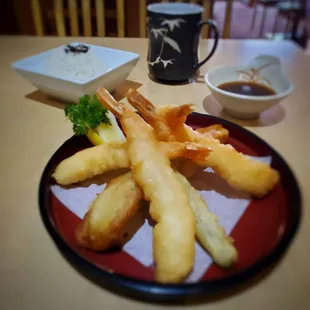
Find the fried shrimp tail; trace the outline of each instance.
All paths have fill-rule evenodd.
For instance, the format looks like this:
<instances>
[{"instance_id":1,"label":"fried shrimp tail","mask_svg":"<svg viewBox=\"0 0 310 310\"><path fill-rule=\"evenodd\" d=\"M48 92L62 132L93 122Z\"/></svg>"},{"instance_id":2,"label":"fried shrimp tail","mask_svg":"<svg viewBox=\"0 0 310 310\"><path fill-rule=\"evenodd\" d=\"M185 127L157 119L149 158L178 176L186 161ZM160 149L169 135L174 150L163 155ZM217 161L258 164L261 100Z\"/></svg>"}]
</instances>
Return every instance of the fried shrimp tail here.
<instances>
[{"instance_id":1,"label":"fried shrimp tail","mask_svg":"<svg viewBox=\"0 0 310 310\"><path fill-rule=\"evenodd\" d=\"M156 222L153 232L153 253L156 266L155 278L160 282L167 283L176 283L180 282L186 278L192 269L194 261L195 227L195 220L193 212L189 204L188 198L183 188L170 165L169 158L159 150L159 144L155 137L153 129L136 113L116 102L110 94L105 89L101 88L97 92L98 99L106 108L111 110L119 119L125 132L128 142L128 152L131 162L131 166L133 177L143 190L145 198L150 201L150 215Z\"/></svg>"},{"instance_id":2,"label":"fried shrimp tail","mask_svg":"<svg viewBox=\"0 0 310 310\"><path fill-rule=\"evenodd\" d=\"M188 115L194 111L194 104L174 105L170 105L166 106L156 107L148 100L137 91L134 89L130 89L127 94L127 99L132 106L138 110L146 121L155 129L155 133L159 141L173 141L176 139L170 129L171 123L183 125ZM216 124L208 127L198 129L197 131L204 135L218 139L222 143L226 142L228 137L228 130L224 129L221 124Z\"/></svg>"},{"instance_id":3,"label":"fried shrimp tail","mask_svg":"<svg viewBox=\"0 0 310 310\"><path fill-rule=\"evenodd\" d=\"M167 123L170 124L174 123L179 124L183 124L186 120L189 114L190 114L195 110L195 106L192 104L184 104L182 105L170 105L158 107L156 109L156 113L164 118Z\"/></svg>"},{"instance_id":4,"label":"fried shrimp tail","mask_svg":"<svg viewBox=\"0 0 310 310\"><path fill-rule=\"evenodd\" d=\"M176 140L170 129L166 123L165 118L156 113L156 109L153 104L134 89L130 89L126 95L127 99L131 105L139 111L148 124L149 124L154 128L156 137L160 141L174 141Z\"/></svg>"},{"instance_id":5,"label":"fried shrimp tail","mask_svg":"<svg viewBox=\"0 0 310 310\"><path fill-rule=\"evenodd\" d=\"M226 143L229 136L229 131L226 129L220 124L216 124L209 126L196 129L196 131L205 136L216 139L220 141L220 143Z\"/></svg>"}]
</instances>

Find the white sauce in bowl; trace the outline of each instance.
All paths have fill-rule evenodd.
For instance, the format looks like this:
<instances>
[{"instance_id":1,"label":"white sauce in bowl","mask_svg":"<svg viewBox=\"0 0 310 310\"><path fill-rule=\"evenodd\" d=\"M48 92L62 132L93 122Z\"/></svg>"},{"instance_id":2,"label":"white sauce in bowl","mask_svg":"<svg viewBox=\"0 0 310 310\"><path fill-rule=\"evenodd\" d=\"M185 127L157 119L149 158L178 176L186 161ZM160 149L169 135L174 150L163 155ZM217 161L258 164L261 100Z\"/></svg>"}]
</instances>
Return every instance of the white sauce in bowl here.
<instances>
[{"instance_id":1,"label":"white sauce in bowl","mask_svg":"<svg viewBox=\"0 0 310 310\"><path fill-rule=\"evenodd\" d=\"M66 53L65 50L59 50L61 49L55 51L52 56L45 60L45 69L47 73L55 77L60 78L66 79L75 80L79 82L84 82L97 75L105 70L105 66L97 56L90 49L85 53L74 53L70 52Z\"/></svg>"}]
</instances>

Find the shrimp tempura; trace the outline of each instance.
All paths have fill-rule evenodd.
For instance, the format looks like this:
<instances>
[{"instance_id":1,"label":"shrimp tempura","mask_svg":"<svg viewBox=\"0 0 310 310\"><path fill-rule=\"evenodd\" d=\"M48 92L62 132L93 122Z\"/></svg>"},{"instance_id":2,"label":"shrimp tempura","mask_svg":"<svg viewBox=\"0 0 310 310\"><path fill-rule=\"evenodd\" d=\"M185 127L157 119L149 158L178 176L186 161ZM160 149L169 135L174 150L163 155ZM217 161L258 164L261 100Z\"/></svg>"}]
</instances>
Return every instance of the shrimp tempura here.
<instances>
[{"instance_id":1,"label":"shrimp tempura","mask_svg":"<svg viewBox=\"0 0 310 310\"><path fill-rule=\"evenodd\" d=\"M219 140L210 135L206 135L204 131L195 131L185 123L187 115L191 112L191 105L177 106L169 106L158 109L150 102L135 90L131 89L127 94L127 98L130 104L135 107L154 129L158 139L164 141L173 141L173 136L176 141L185 142L183 141L194 142L206 147L210 147L213 151L202 161L193 159L195 163L204 167L210 167L232 187L238 190L243 191L258 197L263 197L274 188L279 181L280 177L279 172L262 162L253 160L248 156L240 153L229 144L221 144Z\"/></svg>"},{"instance_id":2,"label":"shrimp tempura","mask_svg":"<svg viewBox=\"0 0 310 310\"><path fill-rule=\"evenodd\" d=\"M53 174L53 176L57 183L61 185L67 185L74 184L104 173L108 171L124 168L130 168L130 159L127 150L127 142L122 142L120 143L106 143L85 149L76 153L60 162L57 166ZM194 143L183 143L175 141L176 142L159 142L159 150L170 159L175 159L180 157L202 159L209 153L210 149L208 148L202 147Z\"/></svg>"},{"instance_id":3,"label":"shrimp tempura","mask_svg":"<svg viewBox=\"0 0 310 310\"><path fill-rule=\"evenodd\" d=\"M195 218L192 210L189 204L188 198L183 188L170 165L169 159L159 149L159 143L156 139L152 128L135 112L116 102L110 94L104 88L100 88L97 92L98 99L102 104L119 118L128 141L128 152L131 162L133 177L143 190L146 199L150 201L150 214L156 223L153 233L153 253L156 266L156 280L165 283L178 283L185 279L192 269L194 261L195 227Z\"/></svg>"}]
</instances>

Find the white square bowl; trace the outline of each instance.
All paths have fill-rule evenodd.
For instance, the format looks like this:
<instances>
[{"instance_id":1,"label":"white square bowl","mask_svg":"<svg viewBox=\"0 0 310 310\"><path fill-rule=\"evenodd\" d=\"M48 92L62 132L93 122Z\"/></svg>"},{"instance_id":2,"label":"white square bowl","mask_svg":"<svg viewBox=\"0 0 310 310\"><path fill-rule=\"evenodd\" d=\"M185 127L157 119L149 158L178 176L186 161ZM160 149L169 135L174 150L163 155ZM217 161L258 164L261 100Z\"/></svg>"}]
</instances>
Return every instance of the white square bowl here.
<instances>
[{"instance_id":1,"label":"white square bowl","mask_svg":"<svg viewBox=\"0 0 310 310\"><path fill-rule=\"evenodd\" d=\"M104 87L111 92L126 79L139 60L140 55L131 52L78 42L73 42L72 45L82 44L88 46L96 57L100 61L104 64L104 69L100 69L94 76L81 82L81 81L63 76L50 74L45 65L47 60L58 50L64 50L67 45L63 45L15 62L10 65L15 69L20 75L29 81L42 92L59 99L70 102L79 102L79 97L86 94L93 95L99 87Z\"/></svg>"}]
</instances>

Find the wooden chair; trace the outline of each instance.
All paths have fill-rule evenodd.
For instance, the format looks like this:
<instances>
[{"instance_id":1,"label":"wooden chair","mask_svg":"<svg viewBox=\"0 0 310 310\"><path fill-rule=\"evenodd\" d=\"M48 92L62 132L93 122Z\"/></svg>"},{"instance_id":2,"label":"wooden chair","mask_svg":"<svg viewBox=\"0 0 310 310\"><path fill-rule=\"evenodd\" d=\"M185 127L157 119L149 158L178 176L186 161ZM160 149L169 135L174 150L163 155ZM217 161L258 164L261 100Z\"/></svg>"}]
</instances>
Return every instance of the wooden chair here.
<instances>
[{"instance_id":1,"label":"wooden chair","mask_svg":"<svg viewBox=\"0 0 310 310\"><path fill-rule=\"evenodd\" d=\"M68 35L73 36L80 36L79 25L79 18L81 18L83 27L83 36L93 36L95 32L97 36L106 36L106 29L105 18L112 11L105 9L105 0L95 0L95 7L92 8L90 0L81 0L81 7L78 6L79 0L53 0L53 15L55 19L56 30L57 36L64 36ZM39 0L31 0L31 5L35 28L36 34L42 36L45 34L42 14L41 1ZM125 37L125 27L124 0L116 0L116 14L113 12L116 16L117 24L117 37ZM96 22L96 31L93 31L92 22L92 17L95 16ZM69 31L67 31L66 24L67 20L69 23Z\"/></svg>"},{"instance_id":2,"label":"wooden chair","mask_svg":"<svg viewBox=\"0 0 310 310\"><path fill-rule=\"evenodd\" d=\"M140 37L146 37L147 32L146 27L146 9L148 2L147 0L139 0L139 21ZM204 8L204 14L203 19L205 20L213 17L213 9L215 0L190 0L189 2L192 3L201 4ZM223 37L228 38L230 34L231 13L232 11L232 0L227 0L226 12L224 30ZM202 38L209 38L210 34L208 27L203 27L202 32ZM174 2L187 2L189 1L185 1L179 0ZM175 1L167 1L164 0L160 2L173 2Z\"/></svg>"},{"instance_id":3,"label":"wooden chair","mask_svg":"<svg viewBox=\"0 0 310 310\"><path fill-rule=\"evenodd\" d=\"M251 29L253 29L255 25L257 15L257 11L258 5L262 5L263 7L262 19L261 22L260 31L259 33L261 37L263 35L264 25L265 25L264 23L266 18L267 10L270 7L274 7L282 0L256 0L255 4L254 5L254 10L251 25Z\"/></svg>"},{"instance_id":4,"label":"wooden chair","mask_svg":"<svg viewBox=\"0 0 310 310\"><path fill-rule=\"evenodd\" d=\"M225 19L224 23L223 38L227 38L226 39L230 37L231 21L232 17L233 1L234 0L226 0L226 6Z\"/></svg>"},{"instance_id":5,"label":"wooden chair","mask_svg":"<svg viewBox=\"0 0 310 310\"><path fill-rule=\"evenodd\" d=\"M274 34L276 31L276 29L279 16L283 16L287 18L287 22L285 32L289 31L289 29L292 22L292 27L291 32L293 37L295 36L297 31L298 25L300 20L304 17L306 9L306 1L304 0L296 1L290 0L286 0L288 1L283 1L277 4L277 8L278 10L274 26Z\"/></svg>"}]
</instances>

